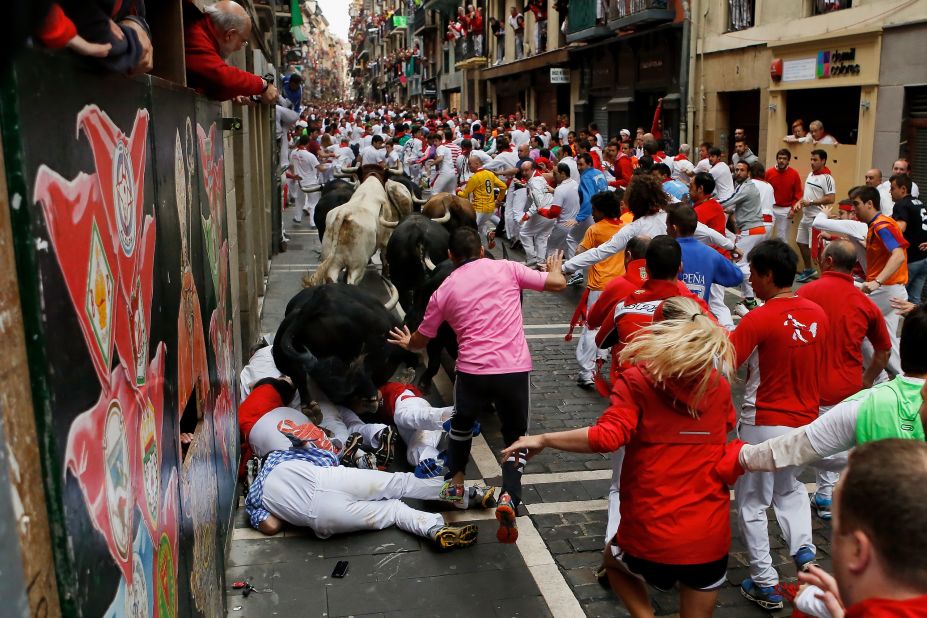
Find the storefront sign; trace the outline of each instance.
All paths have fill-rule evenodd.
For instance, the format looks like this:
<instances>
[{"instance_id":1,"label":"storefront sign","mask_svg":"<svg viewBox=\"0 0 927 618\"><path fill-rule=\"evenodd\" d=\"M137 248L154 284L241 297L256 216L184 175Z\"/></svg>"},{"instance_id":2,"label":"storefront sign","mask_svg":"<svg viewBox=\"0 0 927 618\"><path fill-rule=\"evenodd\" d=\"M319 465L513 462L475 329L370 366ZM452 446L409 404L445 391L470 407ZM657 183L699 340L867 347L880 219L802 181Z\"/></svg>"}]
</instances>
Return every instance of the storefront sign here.
<instances>
[{"instance_id":1,"label":"storefront sign","mask_svg":"<svg viewBox=\"0 0 927 618\"><path fill-rule=\"evenodd\" d=\"M810 80L815 79L816 61L815 57L792 60L787 60L783 62L782 75L782 82L788 82Z\"/></svg>"},{"instance_id":2,"label":"storefront sign","mask_svg":"<svg viewBox=\"0 0 927 618\"><path fill-rule=\"evenodd\" d=\"M568 68L550 68L550 84L570 84L570 73Z\"/></svg>"},{"instance_id":3,"label":"storefront sign","mask_svg":"<svg viewBox=\"0 0 927 618\"><path fill-rule=\"evenodd\" d=\"M827 78L832 76L853 75L859 75L861 69L859 64L855 62L856 54L856 48L850 48L845 50L823 51L819 51L817 56L816 75L819 78Z\"/></svg>"}]
</instances>

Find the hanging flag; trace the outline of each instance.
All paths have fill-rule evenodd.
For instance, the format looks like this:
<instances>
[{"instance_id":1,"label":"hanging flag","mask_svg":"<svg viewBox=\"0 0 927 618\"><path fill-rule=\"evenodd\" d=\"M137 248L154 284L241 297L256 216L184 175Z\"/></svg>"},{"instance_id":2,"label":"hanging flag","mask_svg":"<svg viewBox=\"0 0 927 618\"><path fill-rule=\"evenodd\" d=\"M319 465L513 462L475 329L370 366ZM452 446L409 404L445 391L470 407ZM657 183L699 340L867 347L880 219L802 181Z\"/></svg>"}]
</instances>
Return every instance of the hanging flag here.
<instances>
[{"instance_id":1,"label":"hanging flag","mask_svg":"<svg viewBox=\"0 0 927 618\"><path fill-rule=\"evenodd\" d=\"M291 20L291 26L290 30L292 34L294 41L299 42L308 42L308 37L303 26L304 22L302 17L301 8L299 0L290 0Z\"/></svg>"}]
</instances>

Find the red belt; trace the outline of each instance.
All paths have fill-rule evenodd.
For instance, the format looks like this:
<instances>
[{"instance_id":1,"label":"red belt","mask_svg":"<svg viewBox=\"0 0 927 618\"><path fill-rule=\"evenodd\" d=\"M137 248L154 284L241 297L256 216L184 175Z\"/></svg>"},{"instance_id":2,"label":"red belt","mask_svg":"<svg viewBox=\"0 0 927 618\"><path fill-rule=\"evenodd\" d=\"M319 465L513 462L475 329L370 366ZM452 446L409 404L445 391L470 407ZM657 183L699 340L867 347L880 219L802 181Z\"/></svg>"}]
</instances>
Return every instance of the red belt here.
<instances>
[{"instance_id":1,"label":"red belt","mask_svg":"<svg viewBox=\"0 0 927 618\"><path fill-rule=\"evenodd\" d=\"M772 223L774 220L773 215L763 214L763 219L764 223Z\"/></svg>"},{"instance_id":2,"label":"red belt","mask_svg":"<svg viewBox=\"0 0 927 618\"><path fill-rule=\"evenodd\" d=\"M766 230L765 226L758 226L741 232L742 234L751 235L761 235L766 234Z\"/></svg>"}]
</instances>

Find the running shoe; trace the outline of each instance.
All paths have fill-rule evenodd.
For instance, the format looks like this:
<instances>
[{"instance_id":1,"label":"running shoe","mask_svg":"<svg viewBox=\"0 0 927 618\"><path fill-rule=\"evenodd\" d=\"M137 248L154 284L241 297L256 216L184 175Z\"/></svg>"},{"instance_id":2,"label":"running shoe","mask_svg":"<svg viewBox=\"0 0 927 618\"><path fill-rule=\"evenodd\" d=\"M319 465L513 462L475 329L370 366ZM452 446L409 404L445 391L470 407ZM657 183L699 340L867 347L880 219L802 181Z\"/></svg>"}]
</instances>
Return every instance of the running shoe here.
<instances>
[{"instance_id":1,"label":"running shoe","mask_svg":"<svg viewBox=\"0 0 927 618\"><path fill-rule=\"evenodd\" d=\"M353 464L355 460L355 456L360 449L362 442L362 437L360 433L355 432L355 433L350 434L340 454L342 463Z\"/></svg>"},{"instance_id":2,"label":"running shoe","mask_svg":"<svg viewBox=\"0 0 927 618\"><path fill-rule=\"evenodd\" d=\"M585 390L594 390L596 387L595 382L592 378L578 377L576 381L577 386Z\"/></svg>"},{"instance_id":3,"label":"running shoe","mask_svg":"<svg viewBox=\"0 0 927 618\"><path fill-rule=\"evenodd\" d=\"M494 249L496 245L496 240L495 242L496 235L496 231L490 230L487 234L487 245L489 249Z\"/></svg>"},{"instance_id":4,"label":"running shoe","mask_svg":"<svg viewBox=\"0 0 927 618\"><path fill-rule=\"evenodd\" d=\"M486 509L496 507L495 492L496 488L492 486L470 486L468 489L468 508L477 508Z\"/></svg>"},{"instance_id":5,"label":"running shoe","mask_svg":"<svg viewBox=\"0 0 927 618\"><path fill-rule=\"evenodd\" d=\"M567 286L579 286L583 285L584 280L582 272L576 272L567 279Z\"/></svg>"},{"instance_id":6,"label":"running shoe","mask_svg":"<svg viewBox=\"0 0 927 618\"><path fill-rule=\"evenodd\" d=\"M610 590L611 586L609 581L606 567L602 564L594 571L594 575L599 585L606 589Z\"/></svg>"},{"instance_id":7,"label":"running shoe","mask_svg":"<svg viewBox=\"0 0 927 618\"><path fill-rule=\"evenodd\" d=\"M356 468L364 470L379 470L376 457L373 453L369 453L358 448L354 455L354 464Z\"/></svg>"},{"instance_id":8,"label":"running shoe","mask_svg":"<svg viewBox=\"0 0 927 618\"><path fill-rule=\"evenodd\" d=\"M768 586L762 587L757 585L751 578L747 578L742 583L740 587L742 595L762 608L768 610L779 610L784 608L784 599L775 586Z\"/></svg>"},{"instance_id":9,"label":"running shoe","mask_svg":"<svg viewBox=\"0 0 927 618\"><path fill-rule=\"evenodd\" d=\"M830 520L832 516L831 512L832 504L831 498L821 496L817 494L814 494L811 499L812 505L818 517L823 520Z\"/></svg>"},{"instance_id":10,"label":"running shoe","mask_svg":"<svg viewBox=\"0 0 927 618\"><path fill-rule=\"evenodd\" d=\"M414 474L417 478L424 479L434 478L442 474L444 470L444 464L433 458L428 458L419 462L414 470Z\"/></svg>"},{"instance_id":11,"label":"running shoe","mask_svg":"<svg viewBox=\"0 0 927 618\"><path fill-rule=\"evenodd\" d=\"M808 268L801 272L796 278L797 281L801 283L805 283L814 279L818 278L818 274L816 269Z\"/></svg>"},{"instance_id":12,"label":"running shoe","mask_svg":"<svg viewBox=\"0 0 927 618\"><path fill-rule=\"evenodd\" d=\"M388 426L379 432L376 437L380 445L374 452L377 461L377 465L381 470L385 470L393 460L395 453L397 433L392 426Z\"/></svg>"},{"instance_id":13,"label":"running shoe","mask_svg":"<svg viewBox=\"0 0 927 618\"><path fill-rule=\"evenodd\" d=\"M429 533L429 535L439 550L449 550L471 546L476 542L478 534L478 529L476 525L470 524L460 526L445 524L446 525L434 527Z\"/></svg>"},{"instance_id":14,"label":"running shoe","mask_svg":"<svg viewBox=\"0 0 927 618\"><path fill-rule=\"evenodd\" d=\"M804 571L811 566L818 566L815 560L816 556L815 551L810 545L802 545L793 557L796 567L798 571Z\"/></svg>"},{"instance_id":15,"label":"running shoe","mask_svg":"<svg viewBox=\"0 0 927 618\"><path fill-rule=\"evenodd\" d=\"M462 502L464 495L467 490L463 484L458 485L454 484L452 480L446 480L442 486L439 495L439 500L455 503Z\"/></svg>"},{"instance_id":16,"label":"running shoe","mask_svg":"<svg viewBox=\"0 0 927 618\"><path fill-rule=\"evenodd\" d=\"M479 421L474 421L471 434L472 437L475 437L479 435L481 431L481 427ZM442 428L444 432L450 432L452 419L448 419L442 424Z\"/></svg>"},{"instance_id":17,"label":"running shoe","mask_svg":"<svg viewBox=\"0 0 927 618\"><path fill-rule=\"evenodd\" d=\"M511 544L517 542L518 532L516 518L516 508L511 497L507 492L503 492L500 496L498 500L495 512L495 516L499 523L499 527L497 531L497 539L500 543Z\"/></svg>"},{"instance_id":18,"label":"running shoe","mask_svg":"<svg viewBox=\"0 0 927 618\"><path fill-rule=\"evenodd\" d=\"M335 452L335 449L328 437L322 429L312 423L307 423L298 425L290 419L284 419L277 424L277 430L290 440L294 448L301 449L311 446L317 448Z\"/></svg>"}]
</instances>

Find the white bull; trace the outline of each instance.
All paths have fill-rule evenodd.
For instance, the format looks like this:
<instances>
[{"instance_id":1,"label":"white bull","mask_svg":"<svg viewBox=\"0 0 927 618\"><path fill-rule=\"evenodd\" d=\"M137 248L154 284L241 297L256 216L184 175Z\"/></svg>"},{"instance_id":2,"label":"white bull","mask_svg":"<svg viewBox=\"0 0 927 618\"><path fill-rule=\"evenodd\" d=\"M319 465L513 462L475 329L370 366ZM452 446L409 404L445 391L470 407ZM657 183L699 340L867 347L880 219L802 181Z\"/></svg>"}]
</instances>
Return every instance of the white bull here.
<instances>
[{"instance_id":1,"label":"white bull","mask_svg":"<svg viewBox=\"0 0 927 618\"><path fill-rule=\"evenodd\" d=\"M375 175L370 175L361 183L348 202L330 211L326 218L326 232L322 245L322 261L316 273L305 276L303 282L306 287L338 281L342 272L346 270L346 282L355 286L362 279L369 260L378 251L383 255L390 236L400 219L412 212L413 197L405 186L392 180L383 181ZM394 286L387 283L391 293L391 304L395 304L393 296L398 299Z\"/></svg>"}]
</instances>

